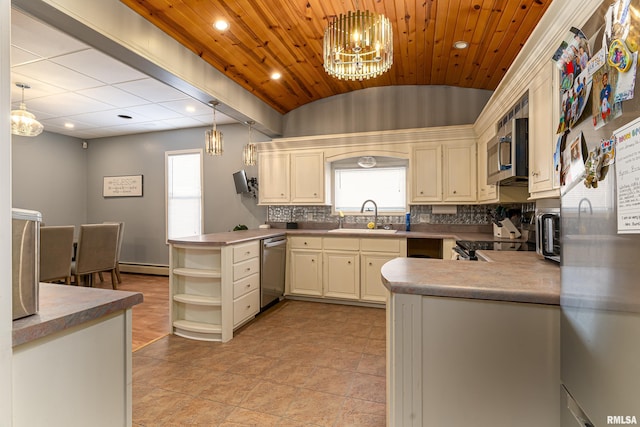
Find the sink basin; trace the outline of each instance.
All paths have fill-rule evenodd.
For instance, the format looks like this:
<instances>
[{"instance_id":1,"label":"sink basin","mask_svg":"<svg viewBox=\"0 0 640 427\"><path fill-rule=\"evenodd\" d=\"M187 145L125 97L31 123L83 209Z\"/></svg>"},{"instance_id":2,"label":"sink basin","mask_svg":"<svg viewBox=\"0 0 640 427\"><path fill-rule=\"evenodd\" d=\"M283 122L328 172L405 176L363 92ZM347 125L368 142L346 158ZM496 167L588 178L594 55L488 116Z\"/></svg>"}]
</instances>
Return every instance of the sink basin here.
<instances>
[{"instance_id":1,"label":"sink basin","mask_svg":"<svg viewBox=\"0 0 640 427\"><path fill-rule=\"evenodd\" d=\"M350 228L340 228L338 229L332 229L327 231L330 233L347 233L368 234L393 234L397 232L397 230L375 229Z\"/></svg>"}]
</instances>

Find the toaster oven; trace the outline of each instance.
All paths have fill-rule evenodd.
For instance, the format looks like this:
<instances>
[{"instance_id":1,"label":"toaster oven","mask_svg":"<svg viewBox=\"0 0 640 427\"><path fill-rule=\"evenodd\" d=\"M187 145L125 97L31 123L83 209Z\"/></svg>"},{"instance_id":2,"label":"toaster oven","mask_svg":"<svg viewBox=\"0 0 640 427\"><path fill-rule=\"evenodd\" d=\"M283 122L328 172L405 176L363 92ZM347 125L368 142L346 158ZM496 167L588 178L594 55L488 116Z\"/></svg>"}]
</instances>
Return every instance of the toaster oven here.
<instances>
[{"instance_id":1,"label":"toaster oven","mask_svg":"<svg viewBox=\"0 0 640 427\"><path fill-rule=\"evenodd\" d=\"M556 208L542 210L536 213L536 249L537 253L548 259L558 262L560 262L560 210Z\"/></svg>"}]
</instances>

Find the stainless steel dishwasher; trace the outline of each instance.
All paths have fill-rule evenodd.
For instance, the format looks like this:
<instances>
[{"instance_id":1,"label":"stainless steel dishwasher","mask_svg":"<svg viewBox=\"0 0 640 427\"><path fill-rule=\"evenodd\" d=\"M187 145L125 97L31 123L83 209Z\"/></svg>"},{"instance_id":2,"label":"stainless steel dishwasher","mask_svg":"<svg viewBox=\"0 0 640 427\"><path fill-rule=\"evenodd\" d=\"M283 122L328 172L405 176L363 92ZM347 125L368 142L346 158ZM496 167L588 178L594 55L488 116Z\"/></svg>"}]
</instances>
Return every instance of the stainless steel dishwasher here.
<instances>
[{"instance_id":1,"label":"stainless steel dishwasher","mask_svg":"<svg viewBox=\"0 0 640 427\"><path fill-rule=\"evenodd\" d=\"M262 239L261 250L261 262L260 299L261 310L278 301L284 294L285 278L286 250L286 235L266 239Z\"/></svg>"}]
</instances>

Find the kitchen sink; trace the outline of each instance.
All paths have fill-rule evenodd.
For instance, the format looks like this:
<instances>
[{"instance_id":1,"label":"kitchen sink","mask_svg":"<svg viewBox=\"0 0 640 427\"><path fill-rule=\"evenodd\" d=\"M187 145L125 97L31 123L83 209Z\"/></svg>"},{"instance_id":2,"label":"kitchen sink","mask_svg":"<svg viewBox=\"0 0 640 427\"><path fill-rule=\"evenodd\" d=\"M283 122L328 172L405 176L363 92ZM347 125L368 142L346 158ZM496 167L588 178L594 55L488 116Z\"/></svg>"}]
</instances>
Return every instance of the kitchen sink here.
<instances>
[{"instance_id":1,"label":"kitchen sink","mask_svg":"<svg viewBox=\"0 0 640 427\"><path fill-rule=\"evenodd\" d=\"M375 229L351 228L340 228L328 230L328 232L333 233L347 233L368 234L393 234L397 232L397 230Z\"/></svg>"}]
</instances>

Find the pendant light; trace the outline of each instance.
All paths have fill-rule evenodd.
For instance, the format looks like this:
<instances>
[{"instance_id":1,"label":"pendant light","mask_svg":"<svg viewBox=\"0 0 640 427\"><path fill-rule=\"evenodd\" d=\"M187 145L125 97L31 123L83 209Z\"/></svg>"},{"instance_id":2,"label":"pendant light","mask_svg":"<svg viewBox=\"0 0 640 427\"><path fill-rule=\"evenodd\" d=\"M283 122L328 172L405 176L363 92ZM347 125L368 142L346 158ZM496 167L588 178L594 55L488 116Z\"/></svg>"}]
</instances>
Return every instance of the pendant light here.
<instances>
[{"instance_id":1,"label":"pendant light","mask_svg":"<svg viewBox=\"0 0 640 427\"><path fill-rule=\"evenodd\" d=\"M243 148L243 163L248 166L252 166L256 165L257 159L257 154L256 145L252 141L252 125L256 123L253 121L248 121L245 123L249 125L249 141Z\"/></svg>"},{"instance_id":2,"label":"pendant light","mask_svg":"<svg viewBox=\"0 0 640 427\"><path fill-rule=\"evenodd\" d=\"M216 108L220 103L216 101L210 101L209 104L213 109L213 125L212 129L206 131L205 140L205 149L206 153L212 156L221 156L223 153L223 134L217 130L216 117Z\"/></svg>"},{"instance_id":3,"label":"pendant light","mask_svg":"<svg viewBox=\"0 0 640 427\"><path fill-rule=\"evenodd\" d=\"M11 133L15 135L32 137L40 134L43 130L43 126L35 117L35 115L27 111L24 101L24 89L29 89L30 85L23 83L16 83L16 86L22 89L22 99L18 110L11 110Z\"/></svg>"}]
</instances>

